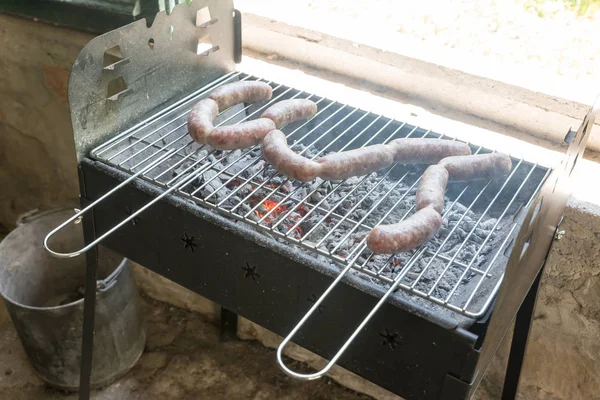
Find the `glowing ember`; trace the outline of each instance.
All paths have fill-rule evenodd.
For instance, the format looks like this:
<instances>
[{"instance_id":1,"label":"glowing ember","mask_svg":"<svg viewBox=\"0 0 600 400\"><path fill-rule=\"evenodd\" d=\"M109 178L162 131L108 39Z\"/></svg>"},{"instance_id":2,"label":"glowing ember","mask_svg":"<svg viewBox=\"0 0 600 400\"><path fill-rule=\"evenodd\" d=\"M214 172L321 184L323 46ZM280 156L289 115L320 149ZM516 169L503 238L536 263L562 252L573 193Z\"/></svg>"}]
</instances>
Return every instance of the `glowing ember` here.
<instances>
[{"instance_id":1,"label":"glowing ember","mask_svg":"<svg viewBox=\"0 0 600 400\"><path fill-rule=\"evenodd\" d=\"M263 203L263 206L267 209L265 210L270 211L274 208L277 208L274 213L277 214L281 212L286 210L287 208L283 206L278 206L278 203L274 201L269 200L265 200Z\"/></svg>"},{"instance_id":2,"label":"glowing ember","mask_svg":"<svg viewBox=\"0 0 600 400\"><path fill-rule=\"evenodd\" d=\"M274 220L283 212L287 210L287 207L276 202L268 199L262 202L262 206L261 210L255 210L255 214L260 218L262 218L268 214L268 217L264 219L267 223L271 224L273 220ZM262 212L262 210L263 208L267 212Z\"/></svg>"},{"instance_id":3,"label":"glowing ember","mask_svg":"<svg viewBox=\"0 0 600 400\"><path fill-rule=\"evenodd\" d=\"M288 207L272 200L267 199L267 200L262 201L261 205L258 209L254 211L255 215L260 218L264 218L264 222L270 225L277 220L280 215L288 211ZM291 229L291 237L299 239L303 236L303 232L300 226L293 228L297 221L301 219L303 215L305 215L307 211L303 206L299 206L295 213L291 213L282 224L284 226L289 230ZM250 199L257 203L261 201L257 199Z\"/></svg>"}]
</instances>

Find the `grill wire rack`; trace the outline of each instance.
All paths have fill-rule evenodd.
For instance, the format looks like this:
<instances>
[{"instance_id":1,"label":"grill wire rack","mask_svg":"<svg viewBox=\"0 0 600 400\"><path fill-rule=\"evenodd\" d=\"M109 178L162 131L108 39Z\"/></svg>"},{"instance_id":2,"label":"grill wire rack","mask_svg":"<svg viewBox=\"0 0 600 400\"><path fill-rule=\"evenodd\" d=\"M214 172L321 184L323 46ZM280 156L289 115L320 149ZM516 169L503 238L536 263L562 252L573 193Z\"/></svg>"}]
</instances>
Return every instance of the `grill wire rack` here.
<instances>
[{"instance_id":1,"label":"grill wire rack","mask_svg":"<svg viewBox=\"0 0 600 400\"><path fill-rule=\"evenodd\" d=\"M220 114L215 121L215 126L258 118L265 109L278 101L291 98L307 98L317 103L319 110L312 119L291 124L282 129L292 149L310 158L315 158L332 151L343 151L404 137L424 137L442 140L457 140L448 136L372 113L332 100L240 72L232 72L213 81L164 112L151 117L134 129L123 132L94 149L90 157L133 175L124 184L139 177L164 189L163 193L102 236L97 241L116 230L165 195L171 193L212 209L237 221L249 224L273 238L310 251L312 255L343 268L349 267L361 276L386 289L394 284L399 289L471 318L478 318L485 314L499 288L513 238L518 231L520 211L528 207L551 171L550 167L513 157L513 168L504 181L449 184L444 214L444 226L435 239L407 254L386 256L375 255L366 248L365 236L377 224L398 222L414 212L414 195L424 166L395 165L376 174L333 182L318 181L303 183L290 181L272 169L261 156L259 147L232 151L221 151L193 142L187 131L187 116L192 106L218 86L240 80L262 80L273 86L273 98L268 102L239 105ZM471 145L474 154L488 153L494 150Z\"/></svg>"}]
</instances>

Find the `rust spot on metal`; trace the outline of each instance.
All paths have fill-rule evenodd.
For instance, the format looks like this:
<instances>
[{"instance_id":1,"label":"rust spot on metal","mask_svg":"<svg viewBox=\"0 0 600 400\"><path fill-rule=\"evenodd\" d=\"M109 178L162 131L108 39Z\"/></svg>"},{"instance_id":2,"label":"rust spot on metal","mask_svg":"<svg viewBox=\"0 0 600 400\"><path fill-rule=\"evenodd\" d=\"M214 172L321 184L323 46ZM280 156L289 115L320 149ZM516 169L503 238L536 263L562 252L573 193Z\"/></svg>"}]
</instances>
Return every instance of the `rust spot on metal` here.
<instances>
[{"instance_id":1,"label":"rust spot on metal","mask_svg":"<svg viewBox=\"0 0 600 400\"><path fill-rule=\"evenodd\" d=\"M65 67L53 66L43 66L42 68L44 83L51 93L54 94L61 103L68 105L68 91L69 69Z\"/></svg>"}]
</instances>

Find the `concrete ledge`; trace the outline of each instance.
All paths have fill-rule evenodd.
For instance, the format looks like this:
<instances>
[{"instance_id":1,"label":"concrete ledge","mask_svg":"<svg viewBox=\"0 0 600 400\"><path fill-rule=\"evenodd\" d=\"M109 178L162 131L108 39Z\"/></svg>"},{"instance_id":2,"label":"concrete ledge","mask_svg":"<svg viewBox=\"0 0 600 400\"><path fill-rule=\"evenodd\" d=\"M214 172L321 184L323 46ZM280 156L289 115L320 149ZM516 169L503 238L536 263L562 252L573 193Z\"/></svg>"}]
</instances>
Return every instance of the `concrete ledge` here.
<instances>
[{"instance_id":1,"label":"concrete ledge","mask_svg":"<svg viewBox=\"0 0 600 400\"><path fill-rule=\"evenodd\" d=\"M243 14L243 42L245 54L266 59L275 64L303 69L312 74L336 81L392 99L417 106L438 115L508 135L555 150L562 150L564 137L570 127L577 128L590 106L531 91L526 89L451 69L427 62L309 30L292 26L252 14ZM588 144L587 158L599 160L600 136L596 132Z\"/></svg>"}]
</instances>

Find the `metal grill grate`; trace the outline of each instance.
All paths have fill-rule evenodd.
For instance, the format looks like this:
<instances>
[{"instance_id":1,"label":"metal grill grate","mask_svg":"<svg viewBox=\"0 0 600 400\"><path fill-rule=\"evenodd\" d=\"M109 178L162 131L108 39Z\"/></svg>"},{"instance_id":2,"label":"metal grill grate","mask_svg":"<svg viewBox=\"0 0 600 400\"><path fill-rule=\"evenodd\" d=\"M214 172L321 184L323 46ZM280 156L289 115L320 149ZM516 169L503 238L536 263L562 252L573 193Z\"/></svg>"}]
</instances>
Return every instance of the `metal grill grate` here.
<instances>
[{"instance_id":1,"label":"metal grill grate","mask_svg":"<svg viewBox=\"0 0 600 400\"><path fill-rule=\"evenodd\" d=\"M400 280L399 288L469 317L478 317L486 311L501 282L512 237L518 231L515 218L523 207L527 207L550 172L549 168L513 157L513 169L504 182L451 183L448 187L443 229L430 242L411 252L391 256L373 255L365 246L365 236L376 224L397 222L414 212L414 195L424 166L395 165L376 174L335 182L318 181L303 183L287 180L263 161L258 147L233 151L221 151L196 144L187 133L187 115L193 104L219 85L238 80L263 80L238 71L219 78L171 108L150 118L140 125L115 137L92 151L92 157L129 173L141 173L141 177L171 192L248 224L277 239L310 251L313 255L343 267L351 264L360 276L382 287ZM283 130L294 150L312 159L333 151L340 151L393 140L402 137L424 137L455 140L444 135L394 120L266 80L273 88L273 97L269 102L237 106L218 115L215 125L236 123L258 117L271 104L287 98L308 98L317 103L320 111L312 119L286 126ZM473 153L486 153L492 150L472 145Z\"/></svg>"}]
</instances>

